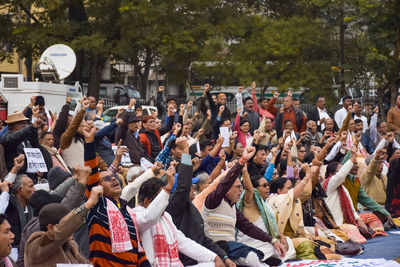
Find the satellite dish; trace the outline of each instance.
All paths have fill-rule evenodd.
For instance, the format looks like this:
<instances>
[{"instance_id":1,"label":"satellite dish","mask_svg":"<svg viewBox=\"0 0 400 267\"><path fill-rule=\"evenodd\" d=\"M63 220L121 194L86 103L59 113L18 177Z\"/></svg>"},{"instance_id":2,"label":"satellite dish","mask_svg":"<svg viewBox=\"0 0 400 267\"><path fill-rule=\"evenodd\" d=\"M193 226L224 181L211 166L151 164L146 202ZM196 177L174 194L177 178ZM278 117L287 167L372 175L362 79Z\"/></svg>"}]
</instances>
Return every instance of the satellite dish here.
<instances>
[{"instance_id":1,"label":"satellite dish","mask_svg":"<svg viewBox=\"0 0 400 267\"><path fill-rule=\"evenodd\" d=\"M58 82L68 77L73 71L76 65L76 56L73 50L69 46L62 44L56 44L47 48L43 53L40 59L39 66L42 75L44 80L50 81L54 81Z\"/></svg>"}]
</instances>

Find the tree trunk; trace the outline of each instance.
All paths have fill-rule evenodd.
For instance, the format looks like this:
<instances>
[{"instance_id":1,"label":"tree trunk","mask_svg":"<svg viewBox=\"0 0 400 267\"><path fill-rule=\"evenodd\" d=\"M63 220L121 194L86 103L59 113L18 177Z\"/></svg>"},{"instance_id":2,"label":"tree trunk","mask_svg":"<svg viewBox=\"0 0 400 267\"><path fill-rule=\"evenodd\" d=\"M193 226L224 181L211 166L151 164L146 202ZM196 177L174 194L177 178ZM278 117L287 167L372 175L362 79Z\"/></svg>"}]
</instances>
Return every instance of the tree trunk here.
<instances>
[{"instance_id":1,"label":"tree trunk","mask_svg":"<svg viewBox=\"0 0 400 267\"><path fill-rule=\"evenodd\" d=\"M26 79L27 81L31 81L33 80L32 73L32 63L31 54L29 53L25 58L25 62L24 62L26 69Z\"/></svg>"},{"instance_id":2,"label":"tree trunk","mask_svg":"<svg viewBox=\"0 0 400 267\"><path fill-rule=\"evenodd\" d=\"M387 85L386 85L377 89L378 106L379 106L380 113L382 117L382 118L386 118L386 112L385 108L383 104L383 99Z\"/></svg>"},{"instance_id":3,"label":"tree trunk","mask_svg":"<svg viewBox=\"0 0 400 267\"><path fill-rule=\"evenodd\" d=\"M340 30L339 34L340 44L340 73L341 95L346 95L346 86L344 74L345 72L344 65L345 67L345 32L346 26L341 23L339 26Z\"/></svg>"},{"instance_id":4,"label":"tree trunk","mask_svg":"<svg viewBox=\"0 0 400 267\"><path fill-rule=\"evenodd\" d=\"M92 60L91 59L91 64L89 77L88 92L88 96L93 96L97 99L99 95L99 89L101 81L102 72L106 61L106 59L100 56L94 56Z\"/></svg>"},{"instance_id":5,"label":"tree trunk","mask_svg":"<svg viewBox=\"0 0 400 267\"><path fill-rule=\"evenodd\" d=\"M84 63L84 59L85 55L83 51L79 51L77 52L76 53L76 66L74 70L69 78L69 80L74 81L79 81L79 82L82 86L83 69Z\"/></svg>"}]
</instances>

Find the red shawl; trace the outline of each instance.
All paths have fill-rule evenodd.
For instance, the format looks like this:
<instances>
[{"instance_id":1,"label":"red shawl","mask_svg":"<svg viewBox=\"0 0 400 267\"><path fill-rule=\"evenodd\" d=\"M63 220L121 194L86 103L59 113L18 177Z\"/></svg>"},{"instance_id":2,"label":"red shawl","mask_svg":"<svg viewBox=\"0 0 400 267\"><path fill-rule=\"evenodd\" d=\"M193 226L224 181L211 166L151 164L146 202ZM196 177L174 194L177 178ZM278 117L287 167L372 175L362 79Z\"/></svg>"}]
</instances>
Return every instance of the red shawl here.
<instances>
[{"instance_id":1,"label":"red shawl","mask_svg":"<svg viewBox=\"0 0 400 267\"><path fill-rule=\"evenodd\" d=\"M357 226L357 223L353 213L353 209L352 209L350 201L347 196L345 192L344 187L345 186L341 185L337 188L339 195L340 203L342 211L347 222ZM325 179L324 183L323 184L323 188L326 192L328 184L332 176L332 174L329 178Z\"/></svg>"}]
</instances>

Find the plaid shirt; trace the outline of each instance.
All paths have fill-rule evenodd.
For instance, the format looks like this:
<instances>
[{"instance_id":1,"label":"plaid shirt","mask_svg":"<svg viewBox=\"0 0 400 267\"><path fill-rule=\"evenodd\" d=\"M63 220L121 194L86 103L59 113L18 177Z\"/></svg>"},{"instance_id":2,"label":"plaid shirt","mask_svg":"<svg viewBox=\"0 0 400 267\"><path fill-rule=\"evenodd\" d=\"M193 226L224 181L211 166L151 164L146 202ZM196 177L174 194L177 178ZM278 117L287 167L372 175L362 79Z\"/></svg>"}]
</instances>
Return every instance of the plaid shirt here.
<instances>
[{"instance_id":1,"label":"plaid shirt","mask_svg":"<svg viewBox=\"0 0 400 267\"><path fill-rule=\"evenodd\" d=\"M171 149L169 145L169 143L177 138L176 135L172 134L171 134L169 138L167 140L163 149L158 155L155 160L156 162L160 162L163 164L165 169L166 169L169 164L171 159L170 154Z\"/></svg>"}]
</instances>

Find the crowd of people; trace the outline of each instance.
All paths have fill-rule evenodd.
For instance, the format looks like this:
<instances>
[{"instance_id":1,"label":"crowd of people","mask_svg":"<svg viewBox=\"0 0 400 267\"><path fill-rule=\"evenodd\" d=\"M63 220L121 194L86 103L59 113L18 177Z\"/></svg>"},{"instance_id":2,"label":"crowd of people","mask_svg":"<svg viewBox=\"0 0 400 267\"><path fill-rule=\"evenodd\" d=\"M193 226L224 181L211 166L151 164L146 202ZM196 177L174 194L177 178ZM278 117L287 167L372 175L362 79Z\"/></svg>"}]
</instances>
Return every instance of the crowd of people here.
<instances>
[{"instance_id":1,"label":"crowd of people","mask_svg":"<svg viewBox=\"0 0 400 267\"><path fill-rule=\"evenodd\" d=\"M272 99L257 98L254 82L249 97L239 88L236 97L237 111L228 110L226 94L211 95L211 85L204 84L204 93L200 101L178 104L176 99L164 95L164 87L158 88L157 111L146 115L135 99L131 99L128 106L120 109L111 123L106 124L102 116L104 103L91 96L82 98L75 110L71 110L69 97L58 115L47 109L43 96L32 97L25 110L8 115L5 127L0 131L0 266L55 266L59 264L90 264L98 266L277 266L283 262L296 259L337 259L362 253L361 244L399 225L400 203L400 95L385 119L376 107L371 114L363 114L363 104L347 95L341 99L343 107L333 114L326 109L324 96L316 97L314 109L307 113L300 109L300 101L288 93L280 107L276 103L281 94L275 93Z\"/></svg>"}]
</instances>

